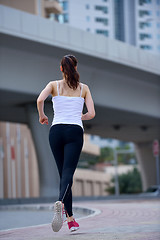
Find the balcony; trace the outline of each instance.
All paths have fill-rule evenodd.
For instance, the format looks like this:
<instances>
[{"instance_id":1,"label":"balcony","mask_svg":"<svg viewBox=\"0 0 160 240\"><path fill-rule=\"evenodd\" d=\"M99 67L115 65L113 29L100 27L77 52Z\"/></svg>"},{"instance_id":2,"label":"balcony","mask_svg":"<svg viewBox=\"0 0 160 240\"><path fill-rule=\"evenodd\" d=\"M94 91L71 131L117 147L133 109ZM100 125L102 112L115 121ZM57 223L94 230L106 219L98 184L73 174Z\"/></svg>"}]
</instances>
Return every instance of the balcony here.
<instances>
[{"instance_id":1,"label":"balcony","mask_svg":"<svg viewBox=\"0 0 160 240\"><path fill-rule=\"evenodd\" d=\"M60 5L57 1L53 0L54 1L45 0L43 4L44 4L44 8L47 13L48 14L52 13L57 14L61 14L63 11L62 7Z\"/></svg>"}]
</instances>

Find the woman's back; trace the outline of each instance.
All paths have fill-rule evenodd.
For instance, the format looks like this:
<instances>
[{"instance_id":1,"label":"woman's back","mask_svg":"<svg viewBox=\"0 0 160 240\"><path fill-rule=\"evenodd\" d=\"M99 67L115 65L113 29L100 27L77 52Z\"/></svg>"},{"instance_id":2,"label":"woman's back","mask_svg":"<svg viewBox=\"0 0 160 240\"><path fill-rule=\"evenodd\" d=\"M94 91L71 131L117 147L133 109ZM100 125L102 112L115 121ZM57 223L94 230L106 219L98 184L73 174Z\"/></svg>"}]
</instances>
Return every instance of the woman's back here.
<instances>
[{"instance_id":1,"label":"woman's back","mask_svg":"<svg viewBox=\"0 0 160 240\"><path fill-rule=\"evenodd\" d=\"M55 91L54 95L52 95L53 97L59 94L61 96L77 97L81 96L82 95L81 93L83 90L83 85L84 87L83 83L79 83L79 84L76 90L71 89L68 85L65 80L58 80L53 82L54 84L54 91L56 88L56 93ZM58 87L57 85L58 83ZM84 94L83 95L84 97Z\"/></svg>"},{"instance_id":2,"label":"woman's back","mask_svg":"<svg viewBox=\"0 0 160 240\"><path fill-rule=\"evenodd\" d=\"M57 95L53 96L52 99L53 104L54 116L52 123L52 125L59 124L76 124L82 127L84 131L83 124L81 118L83 108L84 104L84 98L82 97L83 85L84 84L80 83L76 90L69 89L69 87L67 88L64 83L63 85L63 80L58 80L60 81L56 81L57 87ZM79 92L80 90L80 94Z\"/></svg>"}]
</instances>

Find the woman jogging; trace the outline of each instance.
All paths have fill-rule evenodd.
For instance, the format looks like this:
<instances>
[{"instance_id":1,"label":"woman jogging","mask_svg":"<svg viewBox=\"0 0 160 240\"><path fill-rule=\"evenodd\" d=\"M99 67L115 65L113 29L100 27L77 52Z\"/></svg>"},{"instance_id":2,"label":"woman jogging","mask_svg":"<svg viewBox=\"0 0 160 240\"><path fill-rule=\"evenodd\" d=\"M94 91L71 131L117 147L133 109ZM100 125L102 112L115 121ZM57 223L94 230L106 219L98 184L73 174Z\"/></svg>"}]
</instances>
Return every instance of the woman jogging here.
<instances>
[{"instance_id":1,"label":"woman jogging","mask_svg":"<svg viewBox=\"0 0 160 240\"><path fill-rule=\"evenodd\" d=\"M80 155L83 145L83 138L84 130L82 120L89 120L95 117L95 112L93 100L88 86L84 84L79 81L79 74L77 70L77 60L75 56L71 55L66 55L61 59L60 69L63 75L63 79L55 81L50 81L42 91L37 99L37 106L39 114L39 122L42 124L48 124L48 118L45 114L43 108L45 99L51 94L53 103L54 117L50 128L49 137L49 142L53 155L55 159L59 174L60 178L60 184L59 199L55 202L54 207L54 217L52 223L52 227L53 231L58 232L61 228L63 224L63 214L65 211L68 225L70 231L74 231L79 228L79 224L75 220L73 216L72 207L72 191L71 189L73 181L73 176L79 160ZM85 101L88 112L84 114L82 113L84 104Z\"/></svg>"}]
</instances>

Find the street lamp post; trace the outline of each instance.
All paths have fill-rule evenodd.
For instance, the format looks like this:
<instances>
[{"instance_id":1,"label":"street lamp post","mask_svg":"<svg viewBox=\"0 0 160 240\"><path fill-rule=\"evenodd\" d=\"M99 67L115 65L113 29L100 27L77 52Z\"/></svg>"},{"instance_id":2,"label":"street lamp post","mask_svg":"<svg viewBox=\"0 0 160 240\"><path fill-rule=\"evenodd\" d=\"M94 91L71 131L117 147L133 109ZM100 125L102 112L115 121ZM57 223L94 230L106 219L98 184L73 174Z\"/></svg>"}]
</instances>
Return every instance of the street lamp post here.
<instances>
[{"instance_id":1,"label":"street lamp post","mask_svg":"<svg viewBox=\"0 0 160 240\"><path fill-rule=\"evenodd\" d=\"M115 173L115 195L118 196L119 196L119 187L118 172L118 167L117 152L115 148L114 151L114 159Z\"/></svg>"}]
</instances>

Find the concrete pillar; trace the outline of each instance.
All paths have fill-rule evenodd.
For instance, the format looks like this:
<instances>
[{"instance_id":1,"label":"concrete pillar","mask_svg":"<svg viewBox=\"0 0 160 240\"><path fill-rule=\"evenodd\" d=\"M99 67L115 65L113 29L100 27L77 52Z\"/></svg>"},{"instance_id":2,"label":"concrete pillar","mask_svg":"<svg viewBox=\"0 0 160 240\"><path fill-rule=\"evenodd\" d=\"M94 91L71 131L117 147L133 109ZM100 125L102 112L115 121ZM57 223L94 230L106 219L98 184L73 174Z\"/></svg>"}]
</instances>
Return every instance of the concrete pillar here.
<instances>
[{"instance_id":1,"label":"concrete pillar","mask_svg":"<svg viewBox=\"0 0 160 240\"><path fill-rule=\"evenodd\" d=\"M94 192L93 188L94 182L91 180L85 180L84 183L84 196L94 196Z\"/></svg>"},{"instance_id":2,"label":"concrete pillar","mask_svg":"<svg viewBox=\"0 0 160 240\"><path fill-rule=\"evenodd\" d=\"M57 168L49 143L49 133L51 122L52 119L50 117L49 125L41 125L39 122L39 117L36 104L29 104L26 106L26 110L28 119L28 125L30 128L32 135L36 151L38 162L40 181L40 196L43 197L53 197L51 196L58 198L59 188L59 177ZM47 113L45 111L45 114L49 117Z\"/></svg>"},{"instance_id":3,"label":"concrete pillar","mask_svg":"<svg viewBox=\"0 0 160 240\"><path fill-rule=\"evenodd\" d=\"M94 183L93 181L93 195L96 196L100 196L101 195L100 182L95 181Z\"/></svg>"},{"instance_id":4,"label":"concrete pillar","mask_svg":"<svg viewBox=\"0 0 160 240\"><path fill-rule=\"evenodd\" d=\"M152 142L143 142L141 143L135 143L135 149L139 165L140 165L141 172L142 182L143 191L147 189L149 186L157 184L156 183L156 161L154 155L153 157L152 146Z\"/></svg>"},{"instance_id":5,"label":"concrete pillar","mask_svg":"<svg viewBox=\"0 0 160 240\"><path fill-rule=\"evenodd\" d=\"M108 195L107 191L106 190L107 186L107 182L103 182L102 185L102 196L104 196Z\"/></svg>"}]
</instances>

